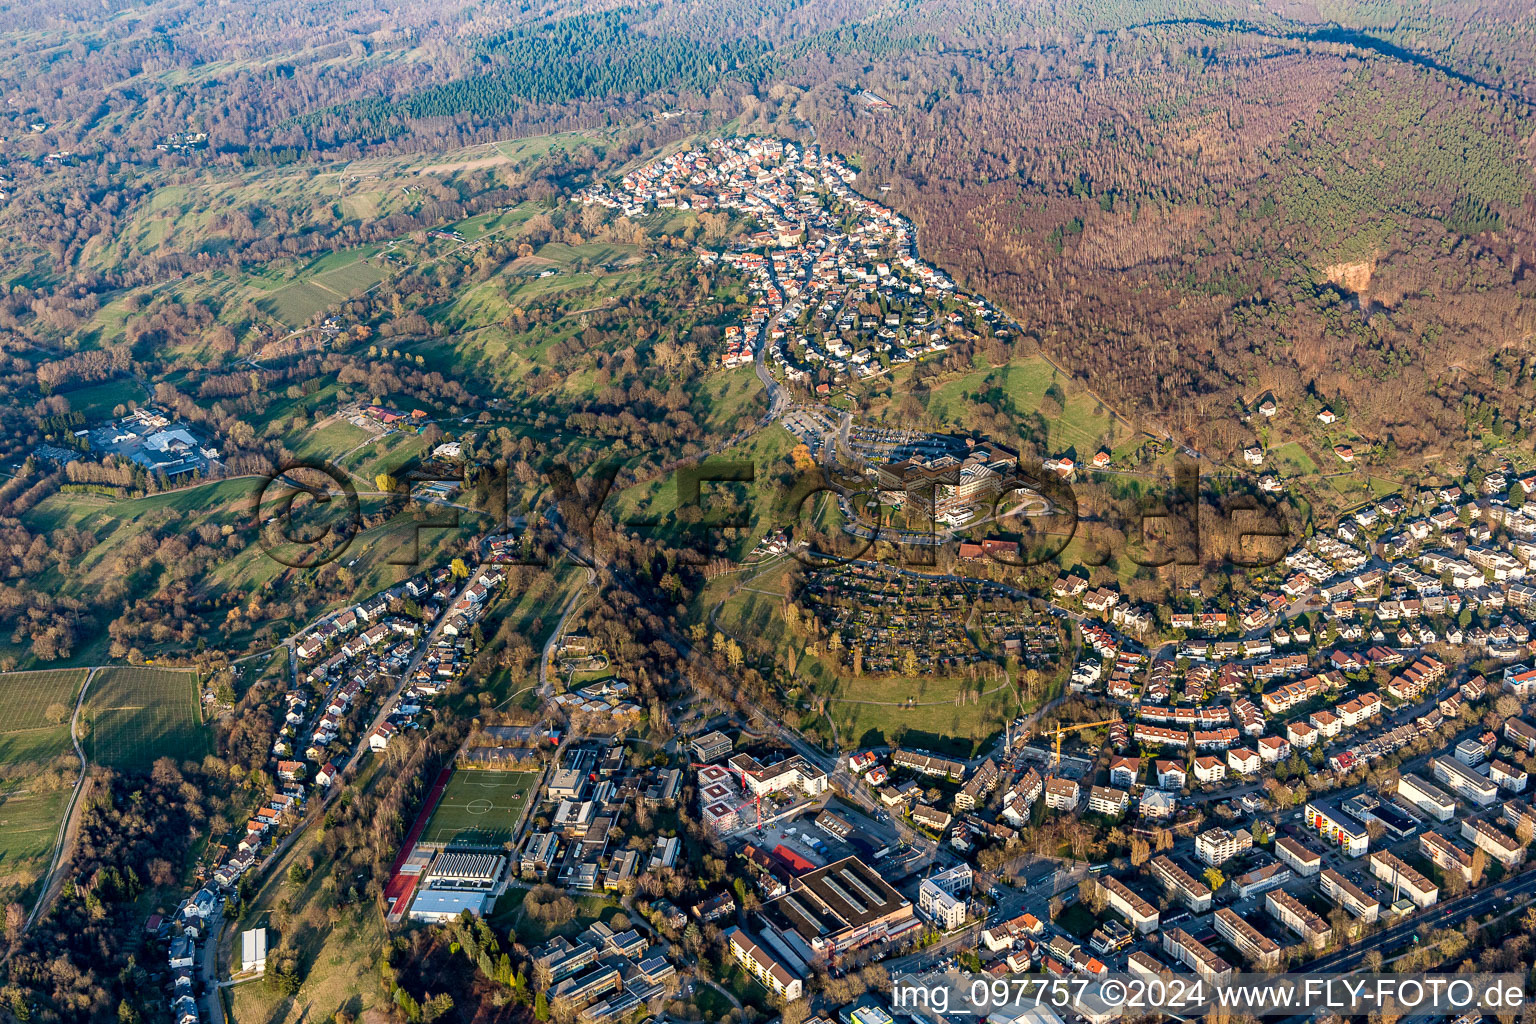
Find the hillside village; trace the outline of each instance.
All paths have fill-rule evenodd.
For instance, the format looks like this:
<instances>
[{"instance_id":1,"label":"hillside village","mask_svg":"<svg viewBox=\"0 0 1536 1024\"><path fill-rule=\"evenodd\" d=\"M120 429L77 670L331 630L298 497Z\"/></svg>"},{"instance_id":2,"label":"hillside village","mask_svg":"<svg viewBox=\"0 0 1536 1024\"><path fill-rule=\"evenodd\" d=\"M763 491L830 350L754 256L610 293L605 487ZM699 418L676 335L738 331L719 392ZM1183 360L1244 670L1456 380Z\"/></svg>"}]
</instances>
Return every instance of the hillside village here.
<instances>
[{"instance_id":1,"label":"hillside village","mask_svg":"<svg viewBox=\"0 0 1536 1024\"><path fill-rule=\"evenodd\" d=\"M1536 559L1536 478L1510 469L1479 480L1371 500L1210 601L1193 590L1156 609L1130 600L1106 577L1070 568L1035 590L1000 581L1021 549L1004 531L972 540L934 532L932 543L954 549L943 574L857 562L807 573L793 605L812 638L852 675L943 675L1007 663L1060 677L1057 695L963 757L896 743L828 751L704 693L652 709L589 637L557 631L545 652L537 723L481 722L431 785L396 855L380 904L391 928L455 926L565 899L594 899L621 911L531 948L534 987L563 1018L592 1022L666 1015L700 987L734 984L776 1006L810 998L821 1020L890 1024L889 976L957 969L1098 981L1117 974L1222 980L1241 970L1339 970L1449 950L1446 925L1474 913L1495 925L1536 890L1525 861L1536 827L1526 792L1536 764L1536 672L1529 621ZM981 321L1007 331L993 310L917 260L909 225L852 190L848 165L788 142L730 139L673 155L577 197L637 217L668 209L727 210L757 223L722 259L746 273L763 300L732 334L727 366L771 358L776 373L814 393L937 350ZM183 1024L196 1021L195 972L214 955L207 927L248 870L271 859L377 755L434 713L434 698L463 676L478 643L476 626L507 577L490 561L429 571L311 624L290 639L295 664L280 737L271 749L275 788L232 857L165 929ZM846 424L830 406L800 406L784 416L815 449L849 457L886 504L958 530L999 500L1045 510L1052 501L1014 478L1018 453L992 441ZM1068 480L1104 469L1060 457L1045 468ZM265 931L240 940L256 971L271 940ZM1072 1012L1096 1024L1117 1017L1089 999ZM783 558L796 542L775 533L763 554ZM652 748L632 742L649 727L671 738ZM846 531L867 528L845 494ZM915 477L935 485L914 499Z\"/></svg>"}]
</instances>

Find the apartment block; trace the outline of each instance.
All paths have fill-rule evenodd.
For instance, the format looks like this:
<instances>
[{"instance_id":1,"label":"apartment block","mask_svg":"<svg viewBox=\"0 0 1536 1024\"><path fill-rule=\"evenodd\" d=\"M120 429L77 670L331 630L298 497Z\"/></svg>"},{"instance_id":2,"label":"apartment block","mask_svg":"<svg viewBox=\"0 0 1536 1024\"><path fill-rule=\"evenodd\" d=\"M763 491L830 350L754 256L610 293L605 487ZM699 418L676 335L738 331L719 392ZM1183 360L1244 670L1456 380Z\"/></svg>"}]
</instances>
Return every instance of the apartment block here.
<instances>
[{"instance_id":1,"label":"apartment block","mask_svg":"<svg viewBox=\"0 0 1536 1024\"><path fill-rule=\"evenodd\" d=\"M1216 827L1203 832L1196 838L1195 851L1198 858L1208 865L1217 866L1246 850L1251 848L1253 844L1252 835L1244 828L1232 833L1223 828Z\"/></svg>"},{"instance_id":2,"label":"apartment block","mask_svg":"<svg viewBox=\"0 0 1536 1024\"><path fill-rule=\"evenodd\" d=\"M1165 888L1170 895L1184 903L1192 912L1201 913L1211 909L1213 895L1211 889L1205 883L1186 872L1165 855L1159 855L1148 862L1149 871Z\"/></svg>"},{"instance_id":3,"label":"apartment block","mask_svg":"<svg viewBox=\"0 0 1536 1024\"><path fill-rule=\"evenodd\" d=\"M1281 949L1278 944L1260 932L1230 908L1222 908L1215 913L1213 922L1216 933L1228 942L1254 966L1262 970L1272 970L1278 967Z\"/></svg>"},{"instance_id":4,"label":"apartment block","mask_svg":"<svg viewBox=\"0 0 1536 1024\"><path fill-rule=\"evenodd\" d=\"M1157 928L1159 919L1158 911L1153 905L1133 891L1118 879L1106 876L1100 878L1099 882L1105 893L1110 907L1125 917L1130 925L1140 934L1147 934Z\"/></svg>"},{"instance_id":5,"label":"apartment block","mask_svg":"<svg viewBox=\"0 0 1536 1024\"><path fill-rule=\"evenodd\" d=\"M1365 825L1352 815L1325 801L1311 801L1306 804L1304 820L1311 829L1337 847L1349 857L1361 857L1367 852L1369 840Z\"/></svg>"},{"instance_id":6,"label":"apartment block","mask_svg":"<svg viewBox=\"0 0 1536 1024\"><path fill-rule=\"evenodd\" d=\"M1466 839L1496 859L1506 868L1511 868L1523 862L1525 855L1525 849L1517 840L1485 821L1462 820L1460 831L1462 838Z\"/></svg>"},{"instance_id":7,"label":"apartment block","mask_svg":"<svg viewBox=\"0 0 1536 1024\"><path fill-rule=\"evenodd\" d=\"M1438 903L1439 889L1426 878L1394 855L1386 851L1378 851L1370 856L1370 866L1373 874L1391 886L1399 896L1408 898L1421 909Z\"/></svg>"},{"instance_id":8,"label":"apartment block","mask_svg":"<svg viewBox=\"0 0 1536 1024\"><path fill-rule=\"evenodd\" d=\"M1290 837L1280 837L1275 840L1275 852L1280 861L1290 867L1297 876L1306 877L1318 874L1321 869L1322 857L1298 841Z\"/></svg>"},{"instance_id":9,"label":"apartment block","mask_svg":"<svg viewBox=\"0 0 1536 1024\"><path fill-rule=\"evenodd\" d=\"M778 957L755 941L742 929L732 926L725 933L732 955L748 972L772 992L787 1001L798 999L802 993L803 981Z\"/></svg>"},{"instance_id":10,"label":"apartment block","mask_svg":"<svg viewBox=\"0 0 1536 1024\"><path fill-rule=\"evenodd\" d=\"M1452 793L1480 806L1490 806L1498 800L1498 789L1495 784L1454 758L1437 757L1430 760L1434 776L1439 781L1447 786Z\"/></svg>"},{"instance_id":11,"label":"apartment block","mask_svg":"<svg viewBox=\"0 0 1536 1024\"><path fill-rule=\"evenodd\" d=\"M1440 834L1432 832L1426 832L1420 835L1418 842L1418 851L1444 872L1459 874L1466 882L1471 882L1473 877L1473 859L1471 854Z\"/></svg>"},{"instance_id":12,"label":"apartment block","mask_svg":"<svg viewBox=\"0 0 1536 1024\"><path fill-rule=\"evenodd\" d=\"M1307 907L1291 894L1283 890L1276 890L1268 893L1265 898L1266 909L1270 915L1301 937L1315 950L1325 947L1332 937L1332 929L1321 916Z\"/></svg>"},{"instance_id":13,"label":"apartment block","mask_svg":"<svg viewBox=\"0 0 1536 1024\"><path fill-rule=\"evenodd\" d=\"M1448 821L1455 815L1455 801L1445 790L1412 773L1408 773L1401 776L1398 782L1397 793L1411 804L1438 821Z\"/></svg>"},{"instance_id":14,"label":"apartment block","mask_svg":"<svg viewBox=\"0 0 1536 1024\"><path fill-rule=\"evenodd\" d=\"M1091 787L1087 806L1089 811L1112 817L1122 815L1127 811L1129 804L1129 793L1124 790L1095 785Z\"/></svg>"},{"instance_id":15,"label":"apartment block","mask_svg":"<svg viewBox=\"0 0 1536 1024\"><path fill-rule=\"evenodd\" d=\"M1045 805L1050 809L1075 811L1080 800L1080 786L1075 780L1056 778L1046 779L1044 785Z\"/></svg>"},{"instance_id":16,"label":"apartment block","mask_svg":"<svg viewBox=\"0 0 1536 1024\"><path fill-rule=\"evenodd\" d=\"M1524 769L1500 759L1495 758L1489 762L1489 779L1503 790L1509 793L1521 793L1526 790L1528 783L1528 774Z\"/></svg>"},{"instance_id":17,"label":"apartment block","mask_svg":"<svg viewBox=\"0 0 1536 1024\"><path fill-rule=\"evenodd\" d=\"M1271 861L1266 864L1232 878L1230 885L1234 893L1242 900L1281 886L1290 881L1293 876L1290 868L1279 861Z\"/></svg>"},{"instance_id":18,"label":"apartment block","mask_svg":"<svg viewBox=\"0 0 1536 1024\"><path fill-rule=\"evenodd\" d=\"M1234 970L1227 962L1182 929L1174 927L1162 931L1162 947L1164 951L1193 970L1195 974L1208 984L1226 984L1230 979Z\"/></svg>"},{"instance_id":19,"label":"apartment block","mask_svg":"<svg viewBox=\"0 0 1536 1024\"><path fill-rule=\"evenodd\" d=\"M1343 908L1350 914L1366 923L1373 923L1379 918L1380 902L1333 869L1329 868L1320 872L1319 887L1324 896Z\"/></svg>"}]
</instances>

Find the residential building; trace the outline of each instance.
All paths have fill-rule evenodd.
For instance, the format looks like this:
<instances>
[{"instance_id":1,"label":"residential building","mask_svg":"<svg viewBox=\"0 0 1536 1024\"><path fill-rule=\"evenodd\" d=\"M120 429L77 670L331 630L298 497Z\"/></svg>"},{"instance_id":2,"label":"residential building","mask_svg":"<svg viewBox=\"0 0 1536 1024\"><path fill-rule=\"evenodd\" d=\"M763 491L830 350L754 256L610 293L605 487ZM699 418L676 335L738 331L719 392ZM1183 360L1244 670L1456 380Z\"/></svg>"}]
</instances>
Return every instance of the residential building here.
<instances>
[{"instance_id":1,"label":"residential building","mask_svg":"<svg viewBox=\"0 0 1536 1024\"><path fill-rule=\"evenodd\" d=\"M1192 912L1203 913L1211 908L1213 895L1211 889L1205 883L1186 872L1168 857L1160 854L1148 862L1149 872L1161 882L1171 895L1184 903Z\"/></svg>"},{"instance_id":2,"label":"residential building","mask_svg":"<svg viewBox=\"0 0 1536 1024\"><path fill-rule=\"evenodd\" d=\"M1523 793L1528 785L1528 775L1525 769L1496 758L1489 762L1489 779L1505 791L1511 793Z\"/></svg>"},{"instance_id":3,"label":"residential building","mask_svg":"<svg viewBox=\"0 0 1536 1024\"><path fill-rule=\"evenodd\" d=\"M1328 802L1319 800L1307 802L1305 809L1305 820L1309 828L1338 847L1349 857L1361 857L1367 852L1369 840L1365 825L1356 818Z\"/></svg>"},{"instance_id":4,"label":"residential building","mask_svg":"<svg viewBox=\"0 0 1536 1024\"><path fill-rule=\"evenodd\" d=\"M1087 810L1108 816L1121 816L1127 811L1129 803L1129 793L1124 790L1098 786L1091 786Z\"/></svg>"},{"instance_id":5,"label":"residential building","mask_svg":"<svg viewBox=\"0 0 1536 1024\"><path fill-rule=\"evenodd\" d=\"M973 884L973 873L969 864L963 863L924 879L920 884L918 894L918 911L942 931L949 931L959 927L964 923L967 915L967 896Z\"/></svg>"},{"instance_id":6,"label":"residential building","mask_svg":"<svg viewBox=\"0 0 1536 1024\"><path fill-rule=\"evenodd\" d=\"M712 762L728 756L733 751L733 740L718 730L712 730L692 739L689 745L697 762L706 763Z\"/></svg>"},{"instance_id":7,"label":"residential building","mask_svg":"<svg viewBox=\"0 0 1536 1024\"><path fill-rule=\"evenodd\" d=\"M1207 984L1224 984L1230 981L1233 971L1231 965L1182 929L1175 927L1162 931L1162 947L1164 951L1189 967Z\"/></svg>"},{"instance_id":8,"label":"residential building","mask_svg":"<svg viewBox=\"0 0 1536 1024\"><path fill-rule=\"evenodd\" d=\"M1261 970L1272 970L1279 966L1280 946L1255 928L1231 909L1224 907L1217 911L1213 919L1214 930L1252 965Z\"/></svg>"},{"instance_id":9,"label":"residential building","mask_svg":"<svg viewBox=\"0 0 1536 1024\"><path fill-rule=\"evenodd\" d=\"M1212 756L1201 756L1193 759L1193 769L1196 780L1201 783L1206 784L1222 781L1226 775L1226 765L1222 760Z\"/></svg>"},{"instance_id":10,"label":"residential building","mask_svg":"<svg viewBox=\"0 0 1536 1024\"><path fill-rule=\"evenodd\" d=\"M749 974L763 984L768 990L786 1001L798 999L803 991L803 980L788 967L783 959L755 941L739 927L733 926L725 931L725 936L733 956Z\"/></svg>"},{"instance_id":11,"label":"residential building","mask_svg":"<svg viewBox=\"0 0 1536 1024\"><path fill-rule=\"evenodd\" d=\"M954 805L957 810L971 810L978 806L998 784L1001 778L1001 773L992 759L988 758L974 772L954 798Z\"/></svg>"},{"instance_id":12,"label":"residential building","mask_svg":"<svg viewBox=\"0 0 1536 1024\"><path fill-rule=\"evenodd\" d=\"M1473 859L1472 855L1445 837L1436 832L1426 831L1419 836L1417 850L1446 874L1459 874L1464 881L1471 882L1473 878Z\"/></svg>"},{"instance_id":13,"label":"residential building","mask_svg":"<svg viewBox=\"0 0 1536 1024\"><path fill-rule=\"evenodd\" d=\"M1332 929L1321 916L1307 907L1291 894L1283 890L1268 892L1265 898L1266 910L1281 923L1299 935L1315 950L1326 946L1332 936Z\"/></svg>"},{"instance_id":14,"label":"residential building","mask_svg":"<svg viewBox=\"0 0 1536 1024\"><path fill-rule=\"evenodd\" d=\"M1350 914L1366 923L1373 923L1379 918L1380 902L1351 882L1342 874L1331 868L1327 868L1320 873L1319 887L1324 896L1343 908Z\"/></svg>"},{"instance_id":15,"label":"residential building","mask_svg":"<svg viewBox=\"0 0 1536 1024\"><path fill-rule=\"evenodd\" d=\"M1155 907L1133 891L1120 880L1110 876L1101 876L1098 882L1105 893L1109 906L1126 918L1128 924L1141 934L1147 934L1158 927L1159 915Z\"/></svg>"},{"instance_id":16,"label":"residential building","mask_svg":"<svg viewBox=\"0 0 1536 1024\"><path fill-rule=\"evenodd\" d=\"M964 762L943 758L913 750L896 750L890 756L891 764L896 767L908 769L922 774L942 776L958 782L964 778L966 770Z\"/></svg>"},{"instance_id":17,"label":"residential building","mask_svg":"<svg viewBox=\"0 0 1536 1024\"><path fill-rule=\"evenodd\" d=\"M1050 809L1075 811L1080 800L1080 786L1074 779L1050 778L1044 782L1044 793L1046 806Z\"/></svg>"},{"instance_id":18,"label":"residential building","mask_svg":"<svg viewBox=\"0 0 1536 1024\"><path fill-rule=\"evenodd\" d=\"M1431 758L1430 764L1436 779L1443 783L1455 794L1462 797L1479 806L1489 806L1498 800L1498 787L1486 778L1480 775L1456 759L1443 757Z\"/></svg>"},{"instance_id":19,"label":"residential building","mask_svg":"<svg viewBox=\"0 0 1536 1024\"><path fill-rule=\"evenodd\" d=\"M1498 861L1507 869L1513 868L1524 861L1525 849L1517 840L1485 821L1477 820L1462 820L1460 828L1461 836L1483 850Z\"/></svg>"},{"instance_id":20,"label":"residential building","mask_svg":"<svg viewBox=\"0 0 1536 1024\"><path fill-rule=\"evenodd\" d=\"M1238 775L1245 776L1258 772L1262 765L1262 761L1258 753L1246 748L1231 748L1226 752L1228 767Z\"/></svg>"},{"instance_id":21,"label":"residential building","mask_svg":"<svg viewBox=\"0 0 1536 1024\"><path fill-rule=\"evenodd\" d=\"M1306 877L1318 874L1321 869L1322 859L1320 855L1292 837L1278 837L1275 842L1275 852L1280 861L1290 867L1298 876Z\"/></svg>"},{"instance_id":22,"label":"residential building","mask_svg":"<svg viewBox=\"0 0 1536 1024\"><path fill-rule=\"evenodd\" d=\"M1111 760L1109 771L1109 781L1112 786L1128 788L1134 785L1139 774L1140 762L1138 758L1132 757L1116 757Z\"/></svg>"},{"instance_id":23,"label":"residential building","mask_svg":"<svg viewBox=\"0 0 1536 1024\"><path fill-rule=\"evenodd\" d=\"M1283 885L1293 877L1289 867L1278 861L1272 861L1232 878L1229 884L1239 899L1247 899Z\"/></svg>"},{"instance_id":24,"label":"residential building","mask_svg":"<svg viewBox=\"0 0 1536 1024\"><path fill-rule=\"evenodd\" d=\"M1198 835L1195 842L1195 854L1202 862L1216 867L1249 848L1253 845L1252 835L1245 828L1232 832L1217 826Z\"/></svg>"},{"instance_id":25,"label":"residential building","mask_svg":"<svg viewBox=\"0 0 1536 1024\"><path fill-rule=\"evenodd\" d=\"M1394 895L1407 898L1421 909L1438 902L1439 890L1429 880L1388 851L1378 851L1370 855L1370 866L1373 874L1393 888Z\"/></svg>"},{"instance_id":26,"label":"residential building","mask_svg":"<svg viewBox=\"0 0 1536 1024\"><path fill-rule=\"evenodd\" d=\"M1398 795L1417 808L1438 821L1448 821L1455 815L1455 800L1442 789L1413 773L1406 773L1399 778L1397 789Z\"/></svg>"}]
</instances>

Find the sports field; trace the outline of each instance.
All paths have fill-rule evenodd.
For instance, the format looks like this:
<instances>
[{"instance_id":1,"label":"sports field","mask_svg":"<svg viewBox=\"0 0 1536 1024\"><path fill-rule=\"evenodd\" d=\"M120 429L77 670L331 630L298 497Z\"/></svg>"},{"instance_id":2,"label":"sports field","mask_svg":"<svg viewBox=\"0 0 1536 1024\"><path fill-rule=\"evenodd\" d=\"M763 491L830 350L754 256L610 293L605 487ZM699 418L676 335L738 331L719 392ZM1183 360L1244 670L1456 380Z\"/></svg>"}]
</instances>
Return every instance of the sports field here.
<instances>
[{"instance_id":1,"label":"sports field","mask_svg":"<svg viewBox=\"0 0 1536 1024\"><path fill-rule=\"evenodd\" d=\"M435 844L451 843L498 846L512 839L512 829L530 797L530 793L541 777L540 772L526 772L460 769L455 771L421 839L422 843Z\"/></svg>"},{"instance_id":2,"label":"sports field","mask_svg":"<svg viewBox=\"0 0 1536 1024\"><path fill-rule=\"evenodd\" d=\"M59 670L0 674L0 765L8 766L25 763L44 763L70 749L69 720L80 685L85 676L85 670ZM51 719L48 712L50 707L55 711Z\"/></svg>"},{"instance_id":3,"label":"sports field","mask_svg":"<svg viewBox=\"0 0 1536 1024\"><path fill-rule=\"evenodd\" d=\"M178 761L199 760L212 750L209 734L202 718L197 675L191 671L134 667L102 669L93 681L86 702L89 729L87 749L92 762L126 771L145 771L159 758L166 755Z\"/></svg>"}]
</instances>

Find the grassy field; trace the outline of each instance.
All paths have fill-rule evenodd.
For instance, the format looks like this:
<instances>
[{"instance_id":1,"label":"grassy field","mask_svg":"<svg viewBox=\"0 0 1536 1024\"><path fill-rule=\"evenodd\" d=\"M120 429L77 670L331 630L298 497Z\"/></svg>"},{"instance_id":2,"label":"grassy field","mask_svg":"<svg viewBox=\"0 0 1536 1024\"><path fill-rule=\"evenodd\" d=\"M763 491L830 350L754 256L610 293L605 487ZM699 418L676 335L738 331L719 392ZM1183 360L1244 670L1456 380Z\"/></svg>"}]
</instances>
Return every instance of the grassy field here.
<instances>
[{"instance_id":1,"label":"grassy field","mask_svg":"<svg viewBox=\"0 0 1536 1024\"><path fill-rule=\"evenodd\" d=\"M701 484L699 503L706 517L724 518L720 496L726 489L734 492L748 536L736 544L738 555L744 555L756 541L773 529L795 523L802 512L808 521L812 511L782 508L783 489L778 477L793 468L790 453L799 440L776 422L745 441L709 458L708 464L721 465L730 462L748 462L753 466L754 478L751 482L712 482ZM608 505L619 522L639 527L648 524L679 542L686 542L687 535L697 537L695 547L708 541L709 528L702 525L688 529L676 516L679 490L679 476L674 471L616 493Z\"/></svg>"},{"instance_id":2,"label":"grassy field","mask_svg":"<svg viewBox=\"0 0 1536 1024\"><path fill-rule=\"evenodd\" d=\"M98 384L58 393L58 397L65 399L69 404L70 411L83 413L90 423L111 417L116 405L126 405L130 402L143 403L150 398L145 388L138 380L131 378L119 378Z\"/></svg>"},{"instance_id":3,"label":"grassy field","mask_svg":"<svg viewBox=\"0 0 1536 1024\"><path fill-rule=\"evenodd\" d=\"M527 803L531 791L541 777L539 772L524 772L460 769L455 771L422 837L424 843L459 843L498 846L512 839L512 829Z\"/></svg>"},{"instance_id":4,"label":"grassy field","mask_svg":"<svg viewBox=\"0 0 1536 1024\"><path fill-rule=\"evenodd\" d=\"M40 792L26 789L0 793L0 898L8 900L19 896L38 881L52 854L63 814L71 792L69 785Z\"/></svg>"},{"instance_id":5,"label":"grassy field","mask_svg":"<svg viewBox=\"0 0 1536 1024\"><path fill-rule=\"evenodd\" d=\"M285 870L272 871L252 902L251 912L241 921L241 928L264 926L273 929L272 910L284 902L295 909L286 933L268 932L272 948L283 942L299 953L304 983L291 999L258 980L229 988L232 1021L236 1024L297 1024L329 1020L338 1008L344 1008L356 1018L369 1019L367 1012L382 1001L377 965L378 956L388 934L378 909L366 901L342 908L334 919L326 913L331 901L323 896L322 887L333 877L331 861L318 839L319 829L312 829L299 840L293 852L296 857L315 856L320 865L301 883L295 883ZM234 957L238 958L238 929L230 932Z\"/></svg>"},{"instance_id":6,"label":"grassy field","mask_svg":"<svg viewBox=\"0 0 1536 1024\"><path fill-rule=\"evenodd\" d=\"M780 608L787 577L796 563L787 559L764 574L750 578L720 606L717 622L724 631L739 637L760 637L772 645L781 659L794 658L794 674L803 687L826 699L826 709L842 746L867 746L894 743L969 756L980 743L998 732L1005 722L1020 712L1016 693L1000 681L977 683L956 677L875 675L855 676L826 658L812 656L799 649L804 646L789 635Z\"/></svg>"},{"instance_id":7,"label":"grassy field","mask_svg":"<svg viewBox=\"0 0 1536 1024\"><path fill-rule=\"evenodd\" d=\"M211 738L202 719L197 676L194 672L140 667L102 669L93 682L86 703L86 716L89 722L88 753L93 762L126 771L143 771L164 755L179 760L199 760L212 749Z\"/></svg>"},{"instance_id":8,"label":"grassy field","mask_svg":"<svg viewBox=\"0 0 1536 1024\"><path fill-rule=\"evenodd\" d=\"M82 669L8 673L0 676L0 766L7 774L0 786L0 902L26 895L47 866L75 777L76 761L70 754L68 771L55 770L54 762L72 750L68 720L86 672ZM55 706L57 721L51 721L47 710Z\"/></svg>"},{"instance_id":9,"label":"grassy field","mask_svg":"<svg viewBox=\"0 0 1536 1024\"><path fill-rule=\"evenodd\" d=\"M1000 367L978 369L942 384L931 392L927 406L929 414L939 421L966 424L968 406L978 401L987 403L1024 421L1039 413L1053 384L1064 396L1059 415L1044 416L1047 437L1041 440L1055 454L1074 448L1079 462L1086 462L1100 446L1112 448L1132 436L1132 431L1115 419L1104 406L1040 356L1031 356Z\"/></svg>"},{"instance_id":10,"label":"grassy field","mask_svg":"<svg viewBox=\"0 0 1536 1024\"><path fill-rule=\"evenodd\" d=\"M0 765L7 766L30 763L43 764L71 748L68 724L80 686L86 674L84 670L60 670L0 674ZM47 710L56 704L65 713L57 723L48 719Z\"/></svg>"},{"instance_id":11,"label":"grassy field","mask_svg":"<svg viewBox=\"0 0 1536 1024\"><path fill-rule=\"evenodd\" d=\"M1288 478L1300 476L1309 476L1317 472L1317 464L1298 441L1291 441L1273 450L1270 454L1266 468L1271 469L1282 478Z\"/></svg>"}]
</instances>

